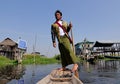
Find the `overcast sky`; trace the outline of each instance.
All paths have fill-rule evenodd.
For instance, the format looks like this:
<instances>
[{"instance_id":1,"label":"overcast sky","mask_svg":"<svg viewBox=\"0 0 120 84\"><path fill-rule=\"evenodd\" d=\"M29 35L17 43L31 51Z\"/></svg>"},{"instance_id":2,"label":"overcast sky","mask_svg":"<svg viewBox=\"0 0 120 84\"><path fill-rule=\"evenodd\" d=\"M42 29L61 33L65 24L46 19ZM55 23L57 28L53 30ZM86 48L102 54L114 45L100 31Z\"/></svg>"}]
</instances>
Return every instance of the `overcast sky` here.
<instances>
[{"instance_id":1,"label":"overcast sky","mask_svg":"<svg viewBox=\"0 0 120 84\"><path fill-rule=\"evenodd\" d=\"M51 35L50 31L51 25L55 20L54 16L54 12L58 9L62 11L63 15L63 20L69 22L71 21L73 25L73 29L74 41L76 43L83 41L84 38L86 38L90 41L103 40L107 41L108 40L115 41L119 41L120 39L120 0L0 0L0 41L1 41L8 37L17 42L18 38L21 37L22 39L27 41L27 46L28 48L27 53L31 53L33 50L33 46L36 42L36 45L35 50L41 53L41 54L49 56L49 57L59 53L58 49L56 47L56 49L52 47ZM36 41L35 43L35 39L36 37Z\"/></svg>"}]
</instances>

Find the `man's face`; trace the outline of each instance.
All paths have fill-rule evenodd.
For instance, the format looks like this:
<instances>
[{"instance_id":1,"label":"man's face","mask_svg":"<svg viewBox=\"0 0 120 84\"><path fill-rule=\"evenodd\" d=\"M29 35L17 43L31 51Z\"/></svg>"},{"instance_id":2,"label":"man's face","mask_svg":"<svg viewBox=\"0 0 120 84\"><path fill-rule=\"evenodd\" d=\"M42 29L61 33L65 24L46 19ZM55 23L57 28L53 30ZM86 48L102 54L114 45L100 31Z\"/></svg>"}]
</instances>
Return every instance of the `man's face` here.
<instances>
[{"instance_id":1,"label":"man's face","mask_svg":"<svg viewBox=\"0 0 120 84\"><path fill-rule=\"evenodd\" d=\"M63 17L59 14L61 13L56 13L55 16L56 19L59 20Z\"/></svg>"}]
</instances>

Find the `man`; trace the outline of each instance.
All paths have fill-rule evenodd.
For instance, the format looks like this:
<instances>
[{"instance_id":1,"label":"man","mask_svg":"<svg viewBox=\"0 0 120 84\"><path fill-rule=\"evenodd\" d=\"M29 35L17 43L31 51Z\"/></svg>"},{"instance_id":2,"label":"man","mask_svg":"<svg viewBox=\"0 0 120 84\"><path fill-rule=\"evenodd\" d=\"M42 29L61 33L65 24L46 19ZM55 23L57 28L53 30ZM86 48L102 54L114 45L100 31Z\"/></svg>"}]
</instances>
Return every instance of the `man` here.
<instances>
[{"instance_id":1,"label":"man","mask_svg":"<svg viewBox=\"0 0 120 84\"><path fill-rule=\"evenodd\" d=\"M62 12L58 10L55 12L55 15L56 21L52 24L51 29L51 33L52 37L53 47L56 48L56 38L57 36L59 50L60 52L61 58L62 68L59 69L62 70L66 70L66 66L71 65L69 64L74 64L72 70L72 72L76 71L78 67L78 66L77 62L76 57L71 48L69 39L68 34L68 33L72 27L72 26L71 22L69 25L64 21L62 19Z\"/></svg>"}]
</instances>

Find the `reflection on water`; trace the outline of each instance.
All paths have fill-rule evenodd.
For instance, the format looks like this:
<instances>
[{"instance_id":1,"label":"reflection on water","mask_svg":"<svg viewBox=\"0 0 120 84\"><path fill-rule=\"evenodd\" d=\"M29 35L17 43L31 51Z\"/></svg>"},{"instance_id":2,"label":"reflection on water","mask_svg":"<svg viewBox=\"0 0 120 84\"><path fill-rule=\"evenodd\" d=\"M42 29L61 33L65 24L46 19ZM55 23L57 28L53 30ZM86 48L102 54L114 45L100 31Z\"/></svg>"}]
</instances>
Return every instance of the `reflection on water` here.
<instances>
[{"instance_id":1,"label":"reflection on water","mask_svg":"<svg viewBox=\"0 0 120 84\"><path fill-rule=\"evenodd\" d=\"M22 78L18 79L22 81L20 82L17 81L19 80L14 79L8 83L6 84L36 84L37 80L38 81L47 75L54 69L62 66L58 64L53 64L41 65L37 65L33 64L31 65L25 65L25 73ZM25 83L22 82L23 80L24 82Z\"/></svg>"},{"instance_id":2,"label":"reflection on water","mask_svg":"<svg viewBox=\"0 0 120 84\"><path fill-rule=\"evenodd\" d=\"M5 84L13 79L19 80L24 74L25 69L24 68L22 65L13 65L15 66L11 65L7 65L9 66L1 67L0 70L0 84Z\"/></svg>"},{"instance_id":3,"label":"reflection on water","mask_svg":"<svg viewBox=\"0 0 120 84\"><path fill-rule=\"evenodd\" d=\"M98 65L98 68L99 72L120 72L120 61L117 61L113 60L111 61L99 61L97 65Z\"/></svg>"},{"instance_id":4,"label":"reflection on water","mask_svg":"<svg viewBox=\"0 0 120 84\"><path fill-rule=\"evenodd\" d=\"M82 80L84 84L120 84L120 60L118 61L107 61L101 60L94 63L90 63L85 61L85 62L79 64L79 75L81 76L79 76L81 80ZM54 69L61 67L61 64L52 64L42 65L38 65L32 64L34 65L27 65L21 66L23 65L13 66L7 66L1 69L0 70L0 84L36 84L36 82L40 80L47 75ZM70 68L72 67L71 65Z\"/></svg>"},{"instance_id":5,"label":"reflection on water","mask_svg":"<svg viewBox=\"0 0 120 84\"><path fill-rule=\"evenodd\" d=\"M112 60L114 61L110 61L100 60L102 61L98 61L94 64L90 64L87 62L83 62L81 65L80 75L80 79L85 83L83 84L120 84L120 60L118 61Z\"/></svg>"}]
</instances>

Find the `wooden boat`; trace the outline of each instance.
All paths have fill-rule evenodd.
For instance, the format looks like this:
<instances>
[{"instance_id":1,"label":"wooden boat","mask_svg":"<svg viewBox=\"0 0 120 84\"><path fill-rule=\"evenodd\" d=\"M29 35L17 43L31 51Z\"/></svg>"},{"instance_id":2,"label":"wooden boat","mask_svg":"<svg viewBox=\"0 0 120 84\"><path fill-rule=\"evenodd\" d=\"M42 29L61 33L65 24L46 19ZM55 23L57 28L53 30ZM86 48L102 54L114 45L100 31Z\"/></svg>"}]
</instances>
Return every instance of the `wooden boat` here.
<instances>
[{"instance_id":1,"label":"wooden boat","mask_svg":"<svg viewBox=\"0 0 120 84\"><path fill-rule=\"evenodd\" d=\"M83 84L81 80L79 80L73 73L72 74L70 70L62 71L57 70L53 70L51 73L36 83L39 84Z\"/></svg>"},{"instance_id":2,"label":"wooden boat","mask_svg":"<svg viewBox=\"0 0 120 84\"><path fill-rule=\"evenodd\" d=\"M89 62L93 62L95 59L96 58L90 57L90 58L86 60Z\"/></svg>"},{"instance_id":3,"label":"wooden boat","mask_svg":"<svg viewBox=\"0 0 120 84\"><path fill-rule=\"evenodd\" d=\"M105 56L103 57L115 59L120 59L120 56Z\"/></svg>"}]
</instances>

